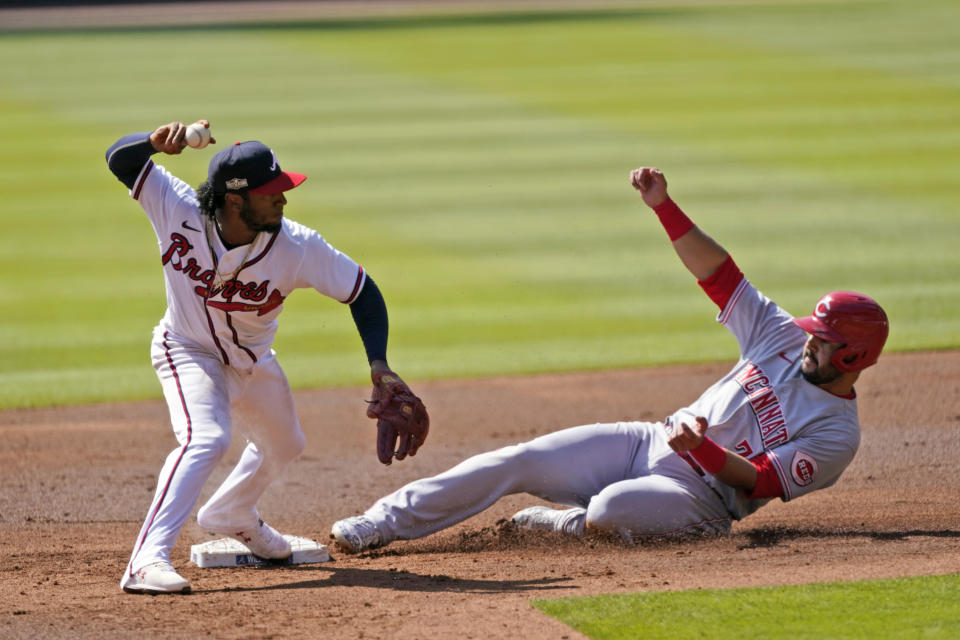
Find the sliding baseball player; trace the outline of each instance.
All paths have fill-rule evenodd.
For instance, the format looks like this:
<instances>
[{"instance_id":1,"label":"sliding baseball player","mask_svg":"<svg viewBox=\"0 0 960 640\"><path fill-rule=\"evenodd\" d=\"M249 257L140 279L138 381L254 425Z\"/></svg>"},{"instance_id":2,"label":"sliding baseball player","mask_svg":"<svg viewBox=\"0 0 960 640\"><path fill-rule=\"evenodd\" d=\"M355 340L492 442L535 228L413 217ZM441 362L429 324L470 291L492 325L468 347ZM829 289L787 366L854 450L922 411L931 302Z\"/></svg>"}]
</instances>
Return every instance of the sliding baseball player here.
<instances>
[{"instance_id":1,"label":"sliding baseball player","mask_svg":"<svg viewBox=\"0 0 960 640\"><path fill-rule=\"evenodd\" d=\"M361 515L340 520L332 526L332 536L341 548L352 553L382 546L394 540L419 538L448 527L484 510L505 494L528 493L567 508L536 506L518 512L512 519L519 527L560 532L577 536L589 529L620 534L625 539L686 533L725 534L733 522L747 516L774 498L788 501L834 484L855 456L860 440L855 384L862 370L876 363L889 332L886 314L874 300L859 293L839 291L822 296L808 317L794 318L762 294L745 278L728 252L694 224L668 195L664 174L652 167L633 170L630 182L659 218L682 262L721 311L717 320L735 336L742 354L735 366L688 407L681 408L660 422L627 422L587 425L562 430L520 444L477 455L436 476L412 482L377 501Z\"/></svg>"}]
</instances>

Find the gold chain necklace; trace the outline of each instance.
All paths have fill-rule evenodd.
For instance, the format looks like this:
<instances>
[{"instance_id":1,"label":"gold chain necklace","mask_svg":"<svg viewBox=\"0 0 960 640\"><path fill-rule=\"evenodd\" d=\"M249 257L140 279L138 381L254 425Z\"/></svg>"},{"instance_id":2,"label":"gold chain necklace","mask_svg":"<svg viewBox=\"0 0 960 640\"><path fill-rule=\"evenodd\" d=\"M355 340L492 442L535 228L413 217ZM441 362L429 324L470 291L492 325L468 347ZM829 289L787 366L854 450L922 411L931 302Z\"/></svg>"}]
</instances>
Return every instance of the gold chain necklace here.
<instances>
[{"instance_id":1,"label":"gold chain necklace","mask_svg":"<svg viewBox=\"0 0 960 640\"><path fill-rule=\"evenodd\" d=\"M223 288L226 283L234 280L239 272L245 265L259 236L259 231L250 243L243 257L236 268L227 278L219 271L217 259L213 247L213 243L212 234L217 232L213 229L214 221L212 216L207 216L205 224L205 233L213 264L213 268L215 276L208 295L211 295Z\"/></svg>"}]
</instances>

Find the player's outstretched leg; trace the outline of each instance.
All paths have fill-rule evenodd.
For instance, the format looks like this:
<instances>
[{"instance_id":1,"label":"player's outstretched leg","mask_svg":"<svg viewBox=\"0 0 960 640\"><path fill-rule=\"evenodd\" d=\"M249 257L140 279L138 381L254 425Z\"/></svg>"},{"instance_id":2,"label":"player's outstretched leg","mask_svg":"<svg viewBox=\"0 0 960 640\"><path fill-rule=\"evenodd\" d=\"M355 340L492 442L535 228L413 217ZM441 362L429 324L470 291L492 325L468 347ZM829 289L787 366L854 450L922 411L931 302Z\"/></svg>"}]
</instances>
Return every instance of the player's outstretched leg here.
<instances>
[{"instance_id":1,"label":"player's outstretched leg","mask_svg":"<svg viewBox=\"0 0 960 640\"><path fill-rule=\"evenodd\" d=\"M622 479L631 468L636 453L646 436L645 422L589 425L567 429L542 436L526 443L506 447L477 455L436 476L415 481L380 499L361 516L341 520L334 524L331 533L341 550L354 553L388 544L396 539L416 539L444 529L486 509L506 494L528 493L552 502L586 508L585 498L594 495L607 485ZM574 528L583 527L573 517L567 523Z\"/></svg>"}]
</instances>

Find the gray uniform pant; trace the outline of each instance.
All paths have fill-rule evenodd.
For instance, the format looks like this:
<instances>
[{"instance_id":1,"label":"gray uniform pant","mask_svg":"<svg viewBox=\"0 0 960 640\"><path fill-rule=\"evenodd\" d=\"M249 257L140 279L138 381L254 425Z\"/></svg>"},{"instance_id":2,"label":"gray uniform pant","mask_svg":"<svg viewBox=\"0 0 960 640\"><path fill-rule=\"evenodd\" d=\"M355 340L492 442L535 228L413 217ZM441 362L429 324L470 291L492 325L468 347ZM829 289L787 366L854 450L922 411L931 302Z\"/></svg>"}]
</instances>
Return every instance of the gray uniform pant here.
<instances>
[{"instance_id":1,"label":"gray uniform pant","mask_svg":"<svg viewBox=\"0 0 960 640\"><path fill-rule=\"evenodd\" d=\"M548 501L583 509L588 525L628 537L693 532L728 533L732 519L717 493L682 459L669 448L663 423L622 422L574 427L539 437L531 441L479 454L434 477L414 481L379 500L364 514L376 523L384 540L419 538L451 526L487 508L505 494L528 493Z\"/></svg>"}]
</instances>

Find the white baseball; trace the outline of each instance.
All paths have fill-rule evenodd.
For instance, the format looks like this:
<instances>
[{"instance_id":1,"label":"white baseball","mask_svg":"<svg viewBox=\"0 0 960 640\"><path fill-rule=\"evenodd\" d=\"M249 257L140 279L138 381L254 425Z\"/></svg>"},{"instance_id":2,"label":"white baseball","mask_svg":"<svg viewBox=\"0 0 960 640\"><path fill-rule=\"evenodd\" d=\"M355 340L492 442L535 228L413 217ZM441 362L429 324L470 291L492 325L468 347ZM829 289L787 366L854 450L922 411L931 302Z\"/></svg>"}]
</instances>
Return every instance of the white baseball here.
<instances>
[{"instance_id":1,"label":"white baseball","mask_svg":"<svg viewBox=\"0 0 960 640\"><path fill-rule=\"evenodd\" d=\"M187 127L185 135L185 142L191 147L197 149L202 149L210 142L211 136L210 130L202 125L194 123Z\"/></svg>"}]
</instances>

